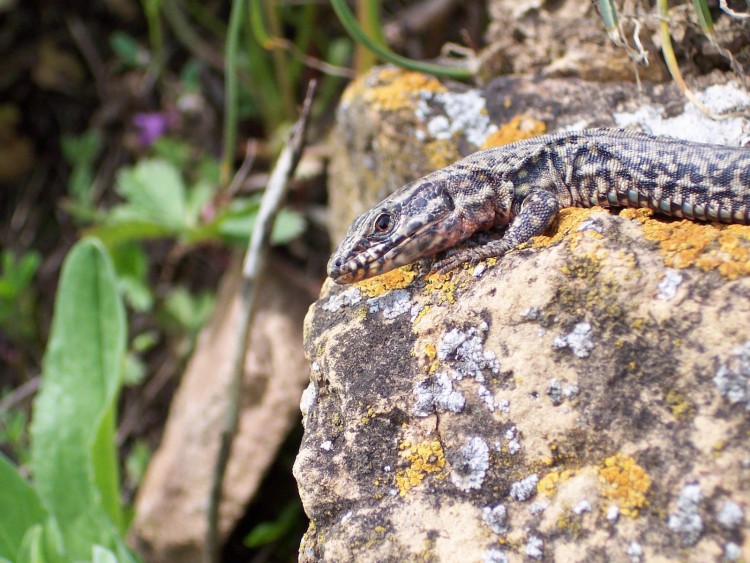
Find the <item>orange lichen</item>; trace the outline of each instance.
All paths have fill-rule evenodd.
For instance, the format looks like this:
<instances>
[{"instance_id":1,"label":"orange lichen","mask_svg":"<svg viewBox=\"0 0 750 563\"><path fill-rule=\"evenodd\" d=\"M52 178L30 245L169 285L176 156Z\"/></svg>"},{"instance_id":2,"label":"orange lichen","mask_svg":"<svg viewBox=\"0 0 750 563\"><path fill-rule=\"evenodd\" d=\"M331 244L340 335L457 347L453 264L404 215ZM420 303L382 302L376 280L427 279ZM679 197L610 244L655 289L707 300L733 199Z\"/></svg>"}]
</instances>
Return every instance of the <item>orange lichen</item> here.
<instances>
[{"instance_id":1,"label":"orange lichen","mask_svg":"<svg viewBox=\"0 0 750 563\"><path fill-rule=\"evenodd\" d=\"M455 303L455 298L454 293L458 282L454 280L452 274L441 274L437 272L432 272L425 278L426 284L424 290L425 294L437 293L437 305L441 304L445 302Z\"/></svg>"},{"instance_id":2,"label":"orange lichen","mask_svg":"<svg viewBox=\"0 0 750 563\"><path fill-rule=\"evenodd\" d=\"M567 208L561 209L557 217L549 229L549 235L541 235L533 237L530 242L531 246L537 248L550 246L565 238L571 233L577 233L580 226L583 223L589 218L592 212L605 210L600 207L593 207L591 208ZM594 231L581 231L581 235L585 232L589 234L594 233L599 238L602 236ZM571 244L578 244L571 240Z\"/></svg>"},{"instance_id":3,"label":"orange lichen","mask_svg":"<svg viewBox=\"0 0 750 563\"><path fill-rule=\"evenodd\" d=\"M507 123L501 126L498 130L487 137L481 147L483 149L491 148L504 145L512 142L537 136L546 132L546 124L543 122L525 115L517 115Z\"/></svg>"},{"instance_id":4,"label":"orange lichen","mask_svg":"<svg viewBox=\"0 0 750 563\"><path fill-rule=\"evenodd\" d=\"M437 370L439 363L437 356L437 349L433 343L427 343L425 347L424 354L426 358L425 369L429 375L434 374Z\"/></svg>"},{"instance_id":5,"label":"orange lichen","mask_svg":"<svg viewBox=\"0 0 750 563\"><path fill-rule=\"evenodd\" d=\"M638 516L639 510L649 505L646 495L651 485L651 479L647 472L631 457L619 452L613 456L606 458L599 469L599 474L603 497L612 501L618 505L622 514L634 518Z\"/></svg>"},{"instance_id":6,"label":"orange lichen","mask_svg":"<svg viewBox=\"0 0 750 563\"><path fill-rule=\"evenodd\" d=\"M728 279L735 279L740 276L750 275L750 226L707 224L687 220L675 221L662 221L651 219L653 212L648 209L626 209L621 212L621 216L637 221L641 224L645 237L649 240L658 242L666 265L676 268L698 267L704 271L716 270Z\"/></svg>"},{"instance_id":7,"label":"orange lichen","mask_svg":"<svg viewBox=\"0 0 750 563\"><path fill-rule=\"evenodd\" d=\"M391 68L383 68L373 77L368 75L353 82L347 89L343 97L343 102L349 102L353 99L359 97L379 111L396 111L401 109L414 107L416 93L422 91L443 92L447 89L435 78L421 73Z\"/></svg>"},{"instance_id":8,"label":"orange lichen","mask_svg":"<svg viewBox=\"0 0 750 563\"><path fill-rule=\"evenodd\" d=\"M414 444L407 440L402 442L399 446L399 456L409 464L405 469L397 471L395 478L400 496L405 496L409 490L419 485L429 473L441 473L445 465L445 456L440 442L436 440Z\"/></svg>"},{"instance_id":9,"label":"orange lichen","mask_svg":"<svg viewBox=\"0 0 750 563\"><path fill-rule=\"evenodd\" d=\"M411 284L413 280L417 277L418 273L412 266L404 266L378 276L357 282L355 286L359 288L362 294L366 297L374 297L379 296L396 289L401 289Z\"/></svg>"}]
</instances>

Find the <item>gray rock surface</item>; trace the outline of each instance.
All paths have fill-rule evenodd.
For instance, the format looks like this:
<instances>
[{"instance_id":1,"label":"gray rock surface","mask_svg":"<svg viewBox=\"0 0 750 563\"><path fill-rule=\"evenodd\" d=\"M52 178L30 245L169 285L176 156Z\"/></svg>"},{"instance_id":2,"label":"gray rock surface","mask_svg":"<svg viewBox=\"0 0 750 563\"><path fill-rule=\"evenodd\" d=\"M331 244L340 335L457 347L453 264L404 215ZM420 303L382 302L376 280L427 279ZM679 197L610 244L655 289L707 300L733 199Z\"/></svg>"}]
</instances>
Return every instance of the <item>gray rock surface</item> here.
<instances>
[{"instance_id":1,"label":"gray rock surface","mask_svg":"<svg viewBox=\"0 0 750 563\"><path fill-rule=\"evenodd\" d=\"M306 318L305 349L312 368L311 382L304 396L305 436L294 470L311 525L301 545L301 561L524 561L655 561L688 558L699 561L750 556L746 511L750 505L749 411L747 406L750 338L750 228L656 219L647 212L593 210L565 210L549 234L506 256L441 276L420 277L408 267L348 287L328 283ZM491 82L471 105L480 116L461 116L446 109L453 91L466 102L466 90L380 69L361 79L347 94L339 112L338 152L331 181L336 233L345 229L352 217L384 196L383 186L396 186L450 159L527 130L619 124L630 119L646 128L672 128L678 136L710 133L714 142L737 142L747 132L747 121L726 122L713 131L668 87L650 87L655 98L638 105L627 85L507 78ZM417 86L394 102L390 87L404 82ZM735 85L716 86L732 100Z\"/></svg>"}]
</instances>

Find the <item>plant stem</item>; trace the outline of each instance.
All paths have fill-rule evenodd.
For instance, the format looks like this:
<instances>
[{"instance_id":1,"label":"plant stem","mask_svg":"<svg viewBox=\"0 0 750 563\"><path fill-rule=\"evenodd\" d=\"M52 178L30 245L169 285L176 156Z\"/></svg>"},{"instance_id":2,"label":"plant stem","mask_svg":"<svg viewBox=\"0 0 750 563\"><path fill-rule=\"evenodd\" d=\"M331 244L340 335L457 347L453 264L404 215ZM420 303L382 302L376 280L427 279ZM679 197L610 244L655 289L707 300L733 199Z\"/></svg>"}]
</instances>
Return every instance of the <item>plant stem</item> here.
<instances>
[{"instance_id":1,"label":"plant stem","mask_svg":"<svg viewBox=\"0 0 750 563\"><path fill-rule=\"evenodd\" d=\"M233 0L230 15L225 52L225 113L223 139L223 153L221 165L221 185L227 185L232 174L235 149L237 125L237 69L238 47L241 25L243 18L245 0Z\"/></svg>"},{"instance_id":2,"label":"plant stem","mask_svg":"<svg viewBox=\"0 0 750 563\"><path fill-rule=\"evenodd\" d=\"M439 76L444 76L456 79L467 79L473 77L475 73L475 69L460 67L453 67L417 61L398 55L365 34L359 26L354 16L349 9L345 0L330 0L332 6L342 24L351 37L362 44L383 59L404 68Z\"/></svg>"}]
</instances>

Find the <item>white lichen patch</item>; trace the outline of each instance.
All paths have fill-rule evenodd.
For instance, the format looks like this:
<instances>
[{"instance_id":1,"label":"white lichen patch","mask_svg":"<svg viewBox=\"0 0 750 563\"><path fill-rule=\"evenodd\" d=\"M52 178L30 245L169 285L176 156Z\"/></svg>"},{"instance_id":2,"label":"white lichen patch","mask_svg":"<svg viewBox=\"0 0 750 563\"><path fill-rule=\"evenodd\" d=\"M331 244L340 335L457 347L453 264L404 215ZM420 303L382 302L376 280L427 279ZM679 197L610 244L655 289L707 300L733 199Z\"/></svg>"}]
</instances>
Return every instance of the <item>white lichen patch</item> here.
<instances>
[{"instance_id":1,"label":"white lichen patch","mask_svg":"<svg viewBox=\"0 0 750 563\"><path fill-rule=\"evenodd\" d=\"M744 404L747 410L750 410L750 340L741 347L734 349L727 360L719 367L713 380L719 391L731 404L735 404L739 403Z\"/></svg>"},{"instance_id":2,"label":"white lichen patch","mask_svg":"<svg viewBox=\"0 0 750 563\"><path fill-rule=\"evenodd\" d=\"M697 142L738 146L741 139L750 133L747 120L737 117L720 120L714 120L707 116L691 102L686 101L682 112L672 117L664 117L664 108L643 105L637 111L629 113L614 113L613 117L618 127L626 127L635 126L651 134L675 137ZM750 98L737 83L729 83L711 86L700 92L696 92L697 97L712 111L716 113L741 111L750 108Z\"/></svg>"},{"instance_id":3,"label":"white lichen patch","mask_svg":"<svg viewBox=\"0 0 750 563\"><path fill-rule=\"evenodd\" d=\"M553 342L553 347L558 349L569 348L577 358L587 358L594 347L594 343L592 339L592 326L588 321L583 321L576 324L572 331L566 335L561 335L555 338Z\"/></svg>"},{"instance_id":4,"label":"white lichen patch","mask_svg":"<svg viewBox=\"0 0 750 563\"><path fill-rule=\"evenodd\" d=\"M632 541L628 546L626 552L630 559L632 563L637 563L641 561L643 557L643 549L641 545L637 541Z\"/></svg>"},{"instance_id":5,"label":"white lichen patch","mask_svg":"<svg viewBox=\"0 0 750 563\"><path fill-rule=\"evenodd\" d=\"M306 421L306 418L310 410L316 401L318 394L318 385L313 381L310 382L301 395L300 404L300 410L303 416L303 425Z\"/></svg>"},{"instance_id":6,"label":"white lichen patch","mask_svg":"<svg viewBox=\"0 0 750 563\"><path fill-rule=\"evenodd\" d=\"M454 390L451 380L446 372L438 372L424 381L415 386L413 392L416 397L416 402L414 408L414 415L420 417L425 417L436 412L459 412L463 409L465 402L464 396L458 391Z\"/></svg>"},{"instance_id":7,"label":"white lichen patch","mask_svg":"<svg viewBox=\"0 0 750 563\"><path fill-rule=\"evenodd\" d=\"M508 563L508 559L503 551L495 548L491 548L484 551L482 555L482 563Z\"/></svg>"},{"instance_id":8,"label":"white lichen patch","mask_svg":"<svg viewBox=\"0 0 750 563\"><path fill-rule=\"evenodd\" d=\"M482 513L482 518L485 524L491 528L493 532L499 535L505 533L509 530L507 523L507 511L505 506L501 504L494 507L484 507Z\"/></svg>"},{"instance_id":9,"label":"white lichen patch","mask_svg":"<svg viewBox=\"0 0 750 563\"><path fill-rule=\"evenodd\" d=\"M677 500L676 510L670 514L668 521L668 527L674 532L680 535L683 545L688 546L694 545L700 537L704 528L702 519L699 510L699 504L703 497L700 485L695 483L684 485Z\"/></svg>"},{"instance_id":10,"label":"white lichen patch","mask_svg":"<svg viewBox=\"0 0 750 563\"><path fill-rule=\"evenodd\" d=\"M525 548L525 554L533 559L541 559L543 556L543 548L544 542L540 537L536 536L530 536L527 541Z\"/></svg>"},{"instance_id":11,"label":"white lichen patch","mask_svg":"<svg viewBox=\"0 0 750 563\"><path fill-rule=\"evenodd\" d=\"M586 512L592 512L592 507L590 502L586 500L583 500L579 502L574 506L573 506L572 510L576 515L580 515Z\"/></svg>"},{"instance_id":12,"label":"white lichen patch","mask_svg":"<svg viewBox=\"0 0 750 563\"><path fill-rule=\"evenodd\" d=\"M611 504L607 509L605 517L609 521L615 523L619 518L620 513L619 508L616 504Z\"/></svg>"},{"instance_id":13,"label":"white lichen patch","mask_svg":"<svg viewBox=\"0 0 750 563\"><path fill-rule=\"evenodd\" d=\"M490 412L494 412L496 408L493 396L487 387L480 383L477 387L477 393L479 397L485 404Z\"/></svg>"},{"instance_id":14,"label":"white lichen patch","mask_svg":"<svg viewBox=\"0 0 750 563\"><path fill-rule=\"evenodd\" d=\"M536 501L532 503L528 506L528 512L532 515L537 515L543 513L550 505L550 501L546 500L539 500L541 501Z\"/></svg>"},{"instance_id":15,"label":"white lichen patch","mask_svg":"<svg viewBox=\"0 0 750 563\"><path fill-rule=\"evenodd\" d=\"M342 292L333 295L322 305L322 309L329 312L336 312L345 307L350 307L359 304L362 300L362 295L360 290L354 286Z\"/></svg>"},{"instance_id":16,"label":"white lichen patch","mask_svg":"<svg viewBox=\"0 0 750 563\"><path fill-rule=\"evenodd\" d=\"M382 312L385 319L392 319L410 312L412 307L410 293L404 289L397 289L376 297L368 299L367 303L370 313Z\"/></svg>"},{"instance_id":17,"label":"white lichen patch","mask_svg":"<svg viewBox=\"0 0 750 563\"><path fill-rule=\"evenodd\" d=\"M744 513L741 507L736 503L730 500L726 500L722 505L717 514L717 520L721 526L728 530L734 530L740 527L744 519Z\"/></svg>"},{"instance_id":18,"label":"white lichen patch","mask_svg":"<svg viewBox=\"0 0 750 563\"><path fill-rule=\"evenodd\" d=\"M539 479L537 474L532 474L519 481L515 482L511 484L509 496L514 500L519 501L525 501L532 497L536 492Z\"/></svg>"},{"instance_id":19,"label":"white lichen patch","mask_svg":"<svg viewBox=\"0 0 750 563\"><path fill-rule=\"evenodd\" d=\"M451 468L451 480L456 487L465 492L474 489L480 488L484 480L486 472L489 467L489 449L487 443L480 437L470 437L467 442L460 450L449 457Z\"/></svg>"},{"instance_id":20,"label":"white lichen patch","mask_svg":"<svg viewBox=\"0 0 750 563\"><path fill-rule=\"evenodd\" d=\"M664 271L664 276L659 283L658 288L657 299L664 301L671 301L676 295L679 287L683 281L683 275L677 270L669 268Z\"/></svg>"},{"instance_id":21,"label":"white lichen patch","mask_svg":"<svg viewBox=\"0 0 750 563\"><path fill-rule=\"evenodd\" d=\"M724 555L728 560L733 561L739 560L742 556L742 551L741 547L737 544L733 542L727 542L724 547Z\"/></svg>"},{"instance_id":22,"label":"white lichen patch","mask_svg":"<svg viewBox=\"0 0 750 563\"><path fill-rule=\"evenodd\" d=\"M440 341L437 356L440 361L447 362L455 372L454 376L457 380L466 377L470 377L481 383L484 379L483 371L487 370L495 374L499 373L499 365L495 353L484 349L484 341L486 329L486 324L477 328L472 326L467 332L456 328L447 332Z\"/></svg>"},{"instance_id":23,"label":"white lichen patch","mask_svg":"<svg viewBox=\"0 0 750 563\"><path fill-rule=\"evenodd\" d=\"M484 263L479 263L473 268L472 272L472 276L476 278L480 278L487 270L487 265Z\"/></svg>"},{"instance_id":24,"label":"white lichen patch","mask_svg":"<svg viewBox=\"0 0 750 563\"><path fill-rule=\"evenodd\" d=\"M456 134L461 134L471 143L477 147L481 146L489 135L497 131L497 126L490 122L484 97L480 91L472 89L461 93L424 91L420 92L421 99L417 105L416 114L419 119L426 122L429 134L435 139L440 140L452 139Z\"/></svg>"}]
</instances>

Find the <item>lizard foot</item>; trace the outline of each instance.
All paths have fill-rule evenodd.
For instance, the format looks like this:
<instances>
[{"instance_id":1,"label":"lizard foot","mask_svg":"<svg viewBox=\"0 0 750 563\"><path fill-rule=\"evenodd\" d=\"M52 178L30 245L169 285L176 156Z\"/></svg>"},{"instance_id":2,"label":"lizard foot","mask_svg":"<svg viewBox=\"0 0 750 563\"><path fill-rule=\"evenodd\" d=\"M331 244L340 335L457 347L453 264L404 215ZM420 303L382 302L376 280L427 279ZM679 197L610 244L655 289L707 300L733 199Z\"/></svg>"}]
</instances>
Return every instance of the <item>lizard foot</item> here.
<instances>
[{"instance_id":1,"label":"lizard foot","mask_svg":"<svg viewBox=\"0 0 750 563\"><path fill-rule=\"evenodd\" d=\"M501 240L496 240L490 243L478 246L468 248L466 247L452 250L450 254L440 259L433 264L432 270L444 274L465 263L471 266L487 258L501 256L511 249L508 244Z\"/></svg>"}]
</instances>

